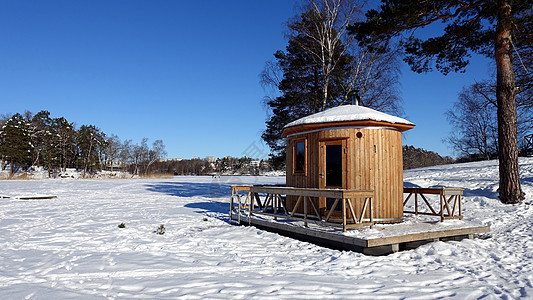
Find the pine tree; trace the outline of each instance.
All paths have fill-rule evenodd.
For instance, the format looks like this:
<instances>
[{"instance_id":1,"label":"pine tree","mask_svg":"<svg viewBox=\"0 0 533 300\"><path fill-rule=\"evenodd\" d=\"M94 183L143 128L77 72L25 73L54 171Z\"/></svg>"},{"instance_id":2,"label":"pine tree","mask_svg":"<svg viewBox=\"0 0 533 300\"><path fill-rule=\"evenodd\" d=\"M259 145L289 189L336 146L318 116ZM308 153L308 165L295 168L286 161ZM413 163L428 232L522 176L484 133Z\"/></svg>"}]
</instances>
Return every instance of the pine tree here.
<instances>
[{"instance_id":1,"label":"pine tree","mask_svg":"<svg viewBox=\"0 0 533 300\"><path fill-rule=\"evenodd\" d=\"M0 152L10 163L10 173L13 174L14 170L14 165L25 167L31 165L32 149L28 124L25 119L18 113L9 118L0 130Z\"/></svg>"},{"instance_id":2,"label":"pine tree","mask_svg":"<svg viewBox=\"0 0 533 300\"><path fill-rule=\"evenodd\" d=\"M50 175L52 158L51 154L52 140L52 120L48 111L40 111L34 116L29 123L30 133L32 143L33 147L33 166L40 166L42 165L47 166Z\"/></svg>"},{"instance_id":3,"label":"pine tree","mask_svg":"<svg viewBox=\"0 0 533 300\"><path fill-rule=\"evenodd\" d=\"M407 33L409 37L403 42L406 59L414 72L425 72L431 70L434 61L435 68L445 74L454 71L463 71L468 64L472 52L484 54L494 59L497 71L496 78L496 90L498 127L499 183L499 196L503 203L516 203L525 198L520 183L518 161L517 132L517 114L515 98L517 92L512 60L514 48L521 48L524 44L531 45L533 38L532 0L500 0L496 1L486 0L454 1L444 0L431 1L383 0L379 10L371 10L366 13L367 21L355 23L351 30L363 44L379 39L385 39ZM423 40L411 34L414 29L424 27L439 21L445 22L446 26L441 35Z\"/></svg>"},{"instance_id":4,"label":"pine tree","mask_svg":"<svg viewBox=\"0 0 533 300\"><path fill-rule=\"evenodd\" d=\"M76 160L75 141L75 132L73 123L68 122L65 118L62 117L58 118L54 118L52 122L52 129L53 133L52 140L52 146L51 150L52 162L53 167L57 167L65 171L67 167L71 167Z\"/></svg>"},{"instance_id":5,"label":"pine tree","mask_svg":"<svg viewBox=\"0 0 533 300\"><path fill-rule=\"evenodd\" d=\"M105 142L105 134L93 125L82 125L78 131L76 137L76 142L79 153L78 155L79 163L83 171L83 176L85 176L87 172L91 172L98 168L101 169L100 153L100 149Z\"/></svg>"}]
</instances>

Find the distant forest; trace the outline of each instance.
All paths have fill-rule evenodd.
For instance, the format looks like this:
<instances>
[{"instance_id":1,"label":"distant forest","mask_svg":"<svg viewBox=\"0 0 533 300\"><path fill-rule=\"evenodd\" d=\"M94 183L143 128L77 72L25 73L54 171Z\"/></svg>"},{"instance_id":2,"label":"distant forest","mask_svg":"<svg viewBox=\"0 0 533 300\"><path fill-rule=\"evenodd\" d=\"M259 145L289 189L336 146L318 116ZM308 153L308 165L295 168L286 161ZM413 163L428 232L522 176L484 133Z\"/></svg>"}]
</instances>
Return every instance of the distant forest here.
<instances>
[{"instance_id":1,"label":"distant forest","mask_svg":"<svg viewBox=\"0 0 533 300\"><path fill-rule=\"evenodd\" d=\"M237 158L228 156L223 158L211 159L204 158L204 159L197 158L193 159L172 159L161 161L155 163L153 169L155 173L181 175L264 175L266 172L273 171L271 165L270 160L253 159L248 157L243 157Z\"/></svg>"},{"instance_id":2,"label":"distant forest","mask_svg":"<svg viewBox=\"0 0 533 300\"><path fill-rule=\"evenodd\" d=\"M68 168L75 168L82 171L84 176L90 176L99 171L106 170L121 169L137 175L148 174L152 172L154 163L165 157L165 147L162 140L157 140L150 146L147 138L143 138L140 144L134 144L131 139L122 141L115 135L108 135L94 125L83 125L78 128L64 117L52 118L48 111L41 111L34 115L27 111L23 114L17 113L11 116L4 115L0 117L0 156L2 160L2 170L9 168L11 174L17 171L26 170L32 167L42 167L48 171L49 177L55 177Z\"/></svg>"},{"instance_id":3,"label":"distant forest","mask_svg":"<svg viewBox=\"0 0 533 300\"><path fill-rule=\"evenodd\" d=\"M420 148L416 148L413 146L403 145L403 161L404 169L410 169L419 168L437 165L450 164L455 162L456 160L450 157L443 157L438 154L434 152L425 150Z\"/></svg>"}]
</instances>

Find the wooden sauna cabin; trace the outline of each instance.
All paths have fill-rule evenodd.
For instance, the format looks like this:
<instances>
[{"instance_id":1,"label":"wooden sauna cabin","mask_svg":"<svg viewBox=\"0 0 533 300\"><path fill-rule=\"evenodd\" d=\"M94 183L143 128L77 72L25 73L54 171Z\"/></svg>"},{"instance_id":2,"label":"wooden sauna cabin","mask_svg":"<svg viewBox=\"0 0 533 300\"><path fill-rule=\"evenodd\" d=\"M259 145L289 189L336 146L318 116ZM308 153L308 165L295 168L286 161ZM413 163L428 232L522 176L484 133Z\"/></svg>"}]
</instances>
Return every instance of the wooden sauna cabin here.
<instances>
[{"instance_id":1,"label":"wooden sauna cabin","mask_svg":"<svg viewBox=\"0 0 533 300\"><path fill-rule=\"evenodd\" d=\"M375 194L373 204L374 221L384 223L400 222L403 217L403 175L402 132L412 129L415 125L407 120L358 105L343 105L296 120L283 128L282 136L287 138L286 183L288 187L308 188L374 190ZM314 203L321 215L325 216L334 203L334 199L314 198ZM292 210L296 204L297 196L287 196L287 209ZM340 211L340 205L333 209Z\"/></svg>"}]
</instances>

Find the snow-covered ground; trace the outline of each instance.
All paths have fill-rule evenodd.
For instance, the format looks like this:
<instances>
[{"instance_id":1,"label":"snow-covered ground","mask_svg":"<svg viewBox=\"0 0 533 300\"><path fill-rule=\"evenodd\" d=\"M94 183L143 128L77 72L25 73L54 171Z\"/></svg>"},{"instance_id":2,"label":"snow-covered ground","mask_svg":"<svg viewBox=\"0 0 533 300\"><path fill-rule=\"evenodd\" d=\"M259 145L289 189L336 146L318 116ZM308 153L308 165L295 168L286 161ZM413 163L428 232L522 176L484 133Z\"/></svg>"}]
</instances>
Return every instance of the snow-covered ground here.
<instances>
[{"instance_id":1,"label":"snow-covered ground","mask_svg":"<svg viewBox=\"0 0 533 300\"><path fill-rule=\"evenodd\" d=\"M416 249L379 257L370 257L357 253L332 250L249 227L230 225L227 220L229 184L253 184L284 183L284 177L176 177L172 179L89 180L69 179L14 181L0 181L0 195L17 196L40 195L57 195L54 199L34 200L0 199L0 299L187 298L197 299L212 298L289 298L430 299L454 297L460 299L498 299L533 298L533 158L521 159L522 186L527 195L525 201L517 205L502 205L497 198L497 161L434 167L405 171L406 185L428 187L440 186L465 188L463 211L466 219L491 226L491 233L482 239L430 243ZM154 232L162 223L167 230L163 236ZM123 222L127 228L117 228Z\"/></svg>"}]
</instances>

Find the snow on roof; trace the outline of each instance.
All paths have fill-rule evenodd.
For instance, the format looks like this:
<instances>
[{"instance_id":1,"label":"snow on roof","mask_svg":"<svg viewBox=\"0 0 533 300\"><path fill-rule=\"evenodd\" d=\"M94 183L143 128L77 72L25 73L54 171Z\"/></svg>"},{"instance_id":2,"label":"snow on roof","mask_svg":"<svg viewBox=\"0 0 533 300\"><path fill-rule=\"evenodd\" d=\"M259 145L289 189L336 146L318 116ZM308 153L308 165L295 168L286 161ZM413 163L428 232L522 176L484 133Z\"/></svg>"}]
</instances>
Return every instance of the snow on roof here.
<instances>
[{"instance_id":1,"label":"snow on roof","mask_svg":"<svg viewBox=\"0 0 533 300\"><path fill-rule=\"evenodd\" d=\"M369 120L387 122L395 124L399 124L414 125L414 124L402 118L394 116L381 112L366 107L355 105L343 105L310 115L299 119L287 124L284 128L292 127L297 125L310 124L334 122L355 121L365 121Z\"/></svg>"}]
</instances>

